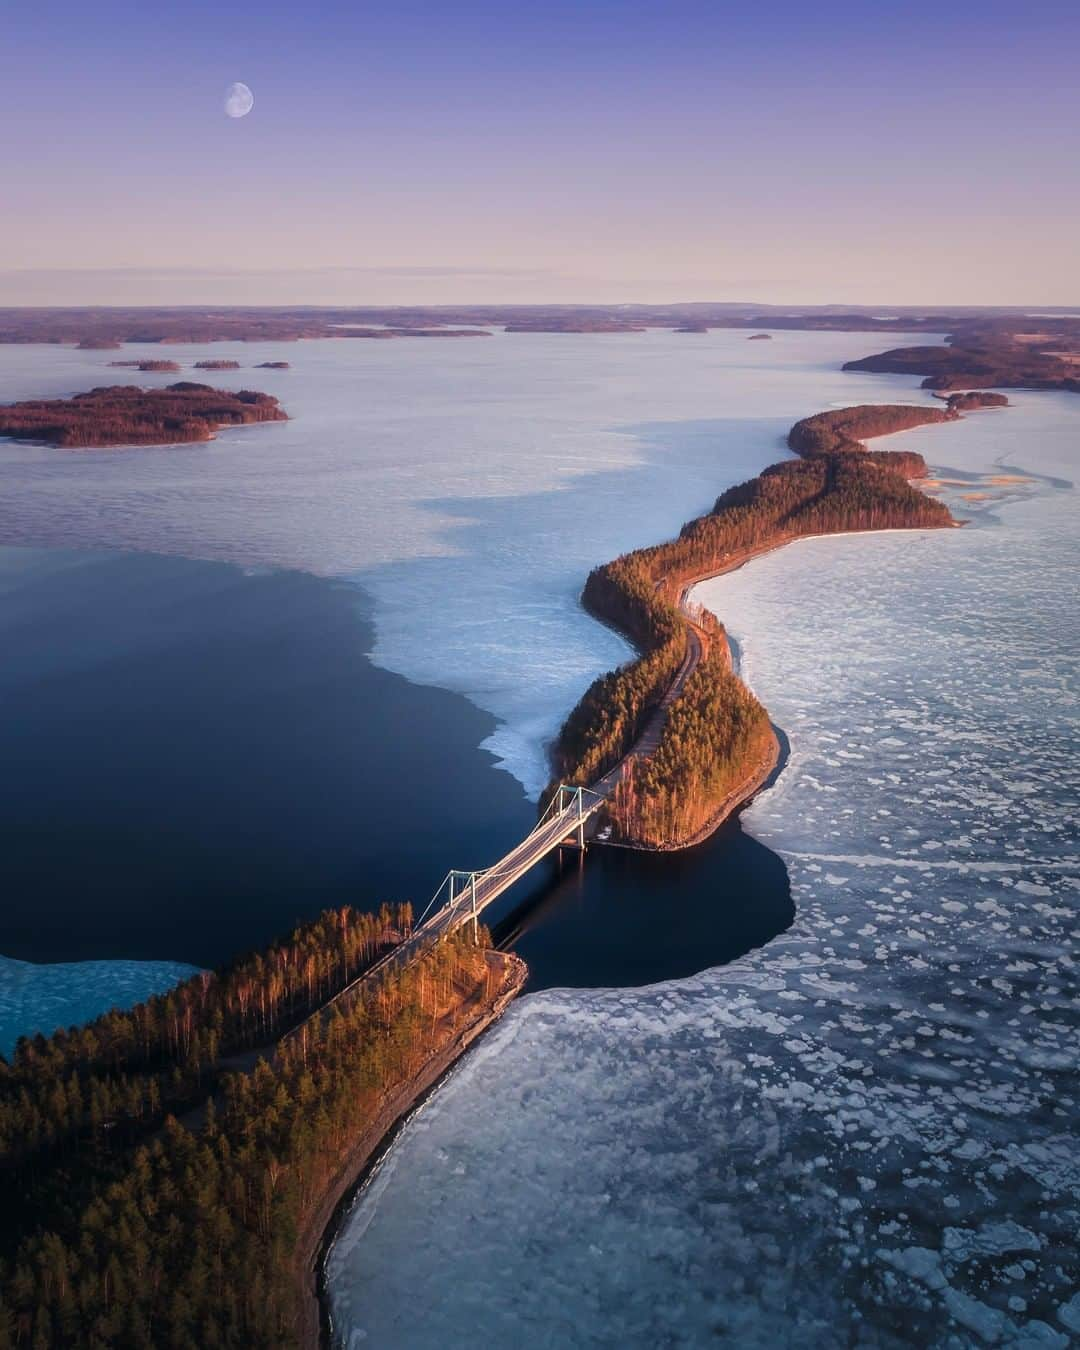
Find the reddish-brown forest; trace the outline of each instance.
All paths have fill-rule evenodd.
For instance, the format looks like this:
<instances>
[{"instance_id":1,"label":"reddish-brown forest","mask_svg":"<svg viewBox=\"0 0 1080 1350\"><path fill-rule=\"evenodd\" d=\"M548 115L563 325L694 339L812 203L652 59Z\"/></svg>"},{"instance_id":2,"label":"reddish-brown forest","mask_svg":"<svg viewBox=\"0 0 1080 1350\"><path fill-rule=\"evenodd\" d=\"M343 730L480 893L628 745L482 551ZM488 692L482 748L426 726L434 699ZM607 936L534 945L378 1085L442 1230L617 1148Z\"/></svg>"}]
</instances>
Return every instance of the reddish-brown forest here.
<instances>
[{"instance_id":1,"label":"reddish-brown forest","mask_svg":"<svg viewBox=\"0 0 1080 1350\"><path fill-rule=\"evenodd\" d=\"M940 347L912 347L898 348L844 364L843 370L923 375L922 387L941 391L1000 388L1060 389L1069 392L1080 392L1079 367L1066 358L1080 350L1080 332L1059 335L1055 332L1036 345L993 335L990 340L968 339Z\"/></svg>"},{"instance_id":2,"label":"reddish-brown forest","mask_svg":"<svg viewBox=\"0 0 1080 1350\"><path fill-rule=\"evenodd\" d=\"M65 448L163 444L211 440L218 427L287 419L276 398L263 393L251 391L227 392L193 382L180 382L161 389L143 389L133 386L103 386L64 400L33 400L0 406L0 435L40 441Z\"/></svg>"},{"instance_id":3,"label":"reddish-brown forest","mask_svg":"<svg viewBox=\"0 0 1080 1350\"><path fill-rule=\"evenodd\" d=\"M276 1350L297 1344L300 1285L295 1251L300 1234L391 1093L406 1090L432 1054L452 1045L459 1029L490 1006L513 963L486 951L487 934L458 933L304 1023L304 1034L282 1041L265 1058L232 1072L223 1051L268 1034L291 989L303 1006L314 1007L349 978L388 935L390 919L333 912L219 977L209 973L130 1013L113 1013L81 1030L23 1044L9 1067L0 1057L0 1098L6 1110L7 1147L0 1157L0 1198L5 1219L0 1247L0 1347L141 1348ZM169 1093L174 1077L187 1083L200 1071L202 1111L179 1123ZM151 1072L159 1094L147 1101L147 1079Z\"/></svg>"},{"instance_id":4,"label":"reddish-brown forest","mask_svg":"<svg viewBox=\"0 0 1080 1350\"><path fill-rule=\"evenodd\" d=\"M927 472L921 456L903 452L869 452L857 438L957 418L951 410L866 405L822 414L796 424L788 440L803 459L779 463L721 495L710 513L686 524L676 540L636 551L593 570L586 583L582 601L591 612L624 632L642 652L638 659L594 682L565 724L553 748L553 765L560 780L588 785L626 756L670 685L686 651L687 624L677 605L682 590L690 580L720 571L752 553L807 535L882 528L947 526L953 521L945 505L916 490L906 479ZM618 838L651 846L670 846L695 836L713 817L719 805L759 768L771 735L766 711L731 671L719 641L711 641L707 654L669 711L658 750L647 764L637 764L614 798L610 820ZM721 640L722 628L707 617L703 622Z\"/></svg>"}]
</instances>

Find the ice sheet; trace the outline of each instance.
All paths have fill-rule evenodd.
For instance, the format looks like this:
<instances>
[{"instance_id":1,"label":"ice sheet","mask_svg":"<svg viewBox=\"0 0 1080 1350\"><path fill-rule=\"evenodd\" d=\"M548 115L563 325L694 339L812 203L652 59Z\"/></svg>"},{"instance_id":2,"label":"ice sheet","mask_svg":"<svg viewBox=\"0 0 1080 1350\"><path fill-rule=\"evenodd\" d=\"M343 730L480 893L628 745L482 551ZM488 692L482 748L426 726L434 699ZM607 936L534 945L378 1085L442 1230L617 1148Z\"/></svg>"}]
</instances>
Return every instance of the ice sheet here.
<instances>
[{"instance_id":1,"label":"ice sheet","mask_svg":"<svg viewBox=\"0 0 1080 1350\"><path fill-rule=\"evenodd\" d=\"M1014 413L917 434L932 459L986 477L1004 462L1041 475L1029 484L986 485L987 500L966 503L967 483L947 489L973 519L965 530L804 542L700 589L740 639L745 673L792 740L792 756L777 788L759 798L743 822L787 859L799 913L793 929L762 951L689 981L637 991L549 992L522 1000L409 1125L348 1220L327 1264L334 1320L346 1343L423 1347L467 1342L566 1347L730 1344L742 1346L1066 1345L1075 1329L1080 1170L1076 1141L1077 718L1076 495L1062 477L1080 437L1080 404L1021 394Z\"/></svg>"}]
</instances>

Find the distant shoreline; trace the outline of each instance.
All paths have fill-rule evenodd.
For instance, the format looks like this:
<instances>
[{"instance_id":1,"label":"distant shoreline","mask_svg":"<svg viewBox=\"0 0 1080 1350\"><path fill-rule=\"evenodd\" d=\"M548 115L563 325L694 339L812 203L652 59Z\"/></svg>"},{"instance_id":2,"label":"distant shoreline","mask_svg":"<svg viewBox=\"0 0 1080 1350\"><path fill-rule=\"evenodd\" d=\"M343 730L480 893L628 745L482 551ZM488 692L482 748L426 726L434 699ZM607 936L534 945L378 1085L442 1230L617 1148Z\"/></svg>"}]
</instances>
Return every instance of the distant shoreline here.
<instances>
[{"instance_id":1,"label":"distant shoreline","mask_svg":"<svg viewBox=\"0 0 1080 1350\"><path fill-rule=\"evenodd\" d=\"M702 333L714 328L742 330L760 338L789 331L858 332L884 334L889 342L898 334L947 334L955 348L979 355L977 363L959 362L956 368L1002 370L1021 368L1052 377L1060 374L1059 362L1041 360L1046 355L1080 351L1080 319L1071 309L1027 313L1020 307L819 306L717 302L690 302L673 304L486 304L379 306L230 306L0 307L0 344L73 344L88 350L115 350L121 346L275 341L426 338L488 336L487 329L520 332L623 334L631 336L653 329ZM1026 345L1032 360L1017 363L1016 347ZM1006 361L996 359L1008 347Z\"/></svg>"}]
</instances>

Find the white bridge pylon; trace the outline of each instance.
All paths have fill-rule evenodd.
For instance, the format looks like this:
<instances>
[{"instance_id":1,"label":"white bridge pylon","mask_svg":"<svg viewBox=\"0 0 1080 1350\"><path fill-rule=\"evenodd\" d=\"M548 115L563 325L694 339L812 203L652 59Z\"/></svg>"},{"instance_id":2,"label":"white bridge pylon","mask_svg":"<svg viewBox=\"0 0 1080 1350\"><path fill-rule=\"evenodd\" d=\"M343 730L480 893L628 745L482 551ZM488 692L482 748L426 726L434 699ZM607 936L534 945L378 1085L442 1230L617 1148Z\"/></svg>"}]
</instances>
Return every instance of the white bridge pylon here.
<instances>
[{"instance_id":1,"label":"white bridge pylon","mask_svg":"<svg viewBox=\"0 0 1080 1350\"><path fill-rule=\"evenodd\" d=\"M448 872L418 920L415 933L421 929L451 931L471 921L476 929L481 912L547 854L571 842L582 851L585 847L585 824L605 800L604 796L587 788L560 784L533 831L493 867L471 871L453 870Z\"/></svg>"}]
</instances>

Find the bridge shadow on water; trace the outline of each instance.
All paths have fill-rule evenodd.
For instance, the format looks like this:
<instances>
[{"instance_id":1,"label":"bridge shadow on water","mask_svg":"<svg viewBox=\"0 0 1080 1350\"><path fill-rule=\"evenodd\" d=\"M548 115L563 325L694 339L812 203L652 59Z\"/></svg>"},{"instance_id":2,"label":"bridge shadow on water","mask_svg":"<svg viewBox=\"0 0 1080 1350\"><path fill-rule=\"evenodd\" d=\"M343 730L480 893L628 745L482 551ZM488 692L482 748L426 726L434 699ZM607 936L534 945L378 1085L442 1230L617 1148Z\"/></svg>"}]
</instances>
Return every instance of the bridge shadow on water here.
<instances>
[{"instance_id":1,"label":"bridge shadow on water","mask_svg":"<svg viewBox=\"0 0 1080 1350\"><path fill-rule=\"evenodd\" d=\"M628 987L687 977L725 963L767 943L791 926L795 912L784 860L744 831L737 814L703 844L675 853L647 853L593 844L585 857L567 849L535 869L544 878L524 883L490 908L488 921L497 946L514 950L530 966L529 991L552 987ZM778 729L782 752L772 783L787 759L787 740Z\"/></svg>"}]
</instances>

